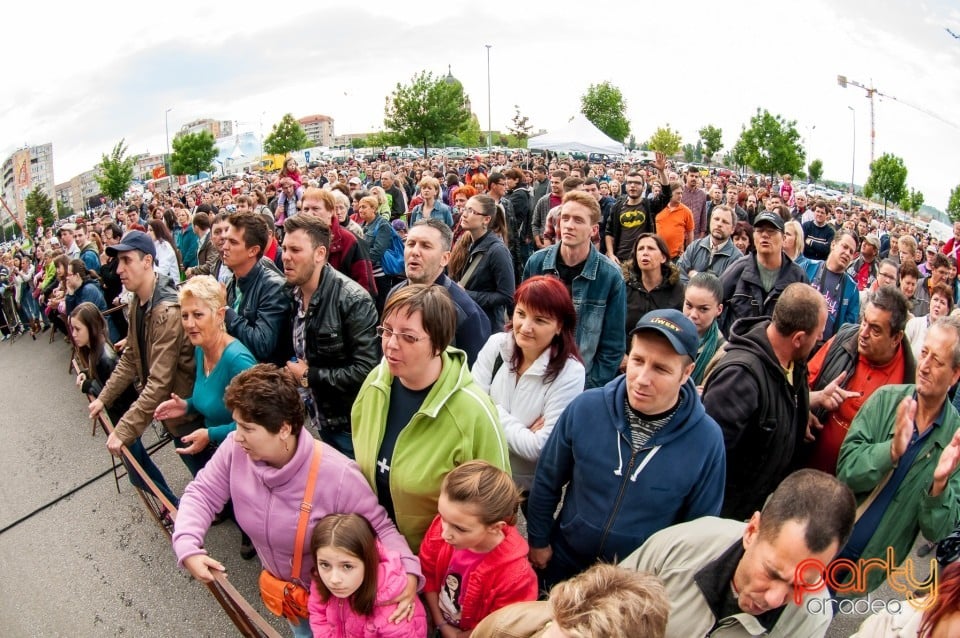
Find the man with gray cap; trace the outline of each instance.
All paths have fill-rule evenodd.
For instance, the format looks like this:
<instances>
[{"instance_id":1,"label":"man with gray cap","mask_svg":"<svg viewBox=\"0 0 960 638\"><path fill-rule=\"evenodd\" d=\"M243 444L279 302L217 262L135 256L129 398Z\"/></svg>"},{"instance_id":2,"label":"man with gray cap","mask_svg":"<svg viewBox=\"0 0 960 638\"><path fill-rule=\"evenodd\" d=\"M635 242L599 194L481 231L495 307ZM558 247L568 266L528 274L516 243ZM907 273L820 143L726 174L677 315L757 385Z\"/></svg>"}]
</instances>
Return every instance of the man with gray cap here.
<instances>
[{"instance_id":1,"label":"man with gray cap","mask_svg":"<svg viewBox=\"0 0 960 638\"><path fill-rule=\"evenodd\" d=\"M185 399L192 395L195 373L194 348L183 330L176 286L172 279L154 271L155 251L154 243L147 234L140 231L128 231L118 244L106 247L107 254L118 259L117 274L125 287L133 296L129 304L129 327L126 346L112 374L97 399L89 404L90 418L97 418L104 407L112 405L129 385L135 382L139 396L116 425L115 431L108 437L107 446L112 454L119 455L121 447L134 443L152 421L156 407L173 393ZM177 448L188 447L180 438L202 426L202 420L193 415L164 420L164 425L173 437ZM212 454L210 447L196 455L180 455L194 475Z\"/></svg>"},{"instance_id":2,"label":"man with gray cap","mask_svg":"<svg viewBox=\"0 0 960 638\"><path fill-rule=\"evenodd\" d=\"M538 571L542 590L589 567L598 560L609 562L624 558L652 534L675 523L716 515L720 510L725 479L725 460L722 435L715 421L705 413L691 376L698 349L697 327L678 310L655 310L643 316L632 332L626 373L575 398L562 413L539 458L528 502L527 520L531 562ZM553 520L565 486L566 491L558 518Z\"/></svg>"},{"instance_id":3,"label":"man with gray cap","mask_svg":"<svg viewBox=\"0 0 960 638\"><path fill-rule=\"evenodd\" d=\"M877 235L869 234L862 238L860 249L860 254L850 265L847 269L847 273L853 278L857 286L858 291L862 292L871 288L877 279L878 269L878 257L881 251L881 242Z\"/></svg>"},{"instance_id":4,"label":"man with gray cap","mask_svg":"<svg viewBox=\"0 0 960 638\"><path fill-rule=\"evenodd\" d=\"M754 242L756 253L743 256L728 267L721 276L724 308L720 323L724 336L729 339L730 328L737 319L748 317L770 316L779 296L788 285L797 282L809 283L806 274L783 252L784 220L776 213L764 212L757 215L754 221Z\"/></svg>"}]
</instances>

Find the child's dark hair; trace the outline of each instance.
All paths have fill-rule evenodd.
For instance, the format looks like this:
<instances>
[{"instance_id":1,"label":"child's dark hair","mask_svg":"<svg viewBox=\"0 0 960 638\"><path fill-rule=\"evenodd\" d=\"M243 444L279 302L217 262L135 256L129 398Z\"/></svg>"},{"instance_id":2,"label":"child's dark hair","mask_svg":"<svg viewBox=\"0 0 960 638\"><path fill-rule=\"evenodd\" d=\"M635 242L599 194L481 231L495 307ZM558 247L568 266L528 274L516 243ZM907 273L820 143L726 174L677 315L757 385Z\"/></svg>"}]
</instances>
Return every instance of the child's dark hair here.
<instances>
[{"instance_id":1,"label":"child's dark hair","mask_svg":"<svg viewBox=\"0 0 960 638\"><path fill-rule=\"evenodd\" d=\"M84 367L88 378L105 383L106 379L97 379L96 363L102 355L109 342L108 328L105 320L99 309L91 302L82 302L76 306L70 315L69 320L80 322L85 326L88 332L88 346L78 347L78 358L80 365ZM73 331L68 322L68 327Z\"/></svg>"},{"instance_id":2,"label":"child's dark hair","mask_svg":"<svg viewBox=\"0 0 960 638\"><path fill-rule=\"evenodd\" d=\"M492 525L502 520L511 525L516 525L516 515L521 499L520 491L509 474L485 461L473 460L462 464L448 473L443 480L442 491L449 501L476 506L478 516L485 525Z\"/></svg>"},{"instance_id":3,"label":"child's dark hair","mask_svg":"<svg viewBox=\"0 0 960 638\"><path fill-rule=\"evenodd\" d=\"M376 543L377 535L368 520L360 514L329 514L319 521L314 528L311 538L311 554L313 561L312 575L321 599L325 604L332 594L320 578L316 564L316 554L319 549L325 547L333 547L356 556L364 564L364 578L362 584L350 598L349 602L353 611L362 616L371 616L375 606L378 583L379 555Z\"/></svg>"}]
</instances>

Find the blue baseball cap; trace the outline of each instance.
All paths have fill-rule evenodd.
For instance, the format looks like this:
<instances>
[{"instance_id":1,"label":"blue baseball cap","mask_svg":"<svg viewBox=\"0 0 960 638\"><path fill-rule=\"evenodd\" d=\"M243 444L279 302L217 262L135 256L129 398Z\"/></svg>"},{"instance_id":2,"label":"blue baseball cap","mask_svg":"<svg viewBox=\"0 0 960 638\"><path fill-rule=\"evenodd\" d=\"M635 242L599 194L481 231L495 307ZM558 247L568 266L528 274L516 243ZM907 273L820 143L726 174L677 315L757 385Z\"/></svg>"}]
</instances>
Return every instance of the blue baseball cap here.
<instances>
[{"instance_id":1,"label":"blue baseball cap","mask_svg":"<svg viewBox=\"0 0 960 638\"><path fill-rule=\"evenodd\" d=\"M691 320L675 309L664 309L649 312L640 319L630 334L632 336L642 331L650 330L658 332L667 338L671 345L678 354L685 355L696 361L698 350L699 340L696 327Z\"/></svg>"},{"instance_id":2,"label":"blue baseball cap","mask_svg":"<svg viewBox=\"0 0 960 638\"><path fill-rule=\"evenodd\" d=\"M148 234L137 230L130 230L121 239L120 243L106 248L106 253L110 256L114 256L118 253L138 250L156 259L156 251L154 243Z\"/></svg>"}]
</instances>

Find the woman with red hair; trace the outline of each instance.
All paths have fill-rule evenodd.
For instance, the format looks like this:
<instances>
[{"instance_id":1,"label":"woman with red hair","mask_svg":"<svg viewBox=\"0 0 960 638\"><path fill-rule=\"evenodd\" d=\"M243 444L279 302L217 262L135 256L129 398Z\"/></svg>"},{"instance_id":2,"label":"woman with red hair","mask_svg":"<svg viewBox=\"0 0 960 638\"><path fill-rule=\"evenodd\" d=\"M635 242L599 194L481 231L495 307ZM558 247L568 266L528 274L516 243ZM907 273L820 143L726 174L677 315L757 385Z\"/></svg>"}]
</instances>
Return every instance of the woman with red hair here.
<instances>
[{"instance_id":1,"label":"woman with red hair","mask_svg":"<svg viewBox=\"0 0 960 638\"><path fill-rule=\"evenodd\" d=\"M570 294L559 279L547 276L535 276L523 282L515 291L513 315L504 332L494 333L481 350L472 370L473 377L478 386L488 393L497 407L509 449L514 480L522 490L529 491L539 455L561 413L574 398L584 391L585 371L575 341L576 315Z\"/></svg>"},{"instance_id":2,"label":"woman with red hair","mask_svg":"<svg viewBox=\"0 0 960 638\"><path fill-rule=\"evenodd\" d=\"M473 187L476 190L477 194L484 194L487 192L488 182L487 178L484 174L477 173L469 178L469 185Z\"/></svg>"}]
</instances>

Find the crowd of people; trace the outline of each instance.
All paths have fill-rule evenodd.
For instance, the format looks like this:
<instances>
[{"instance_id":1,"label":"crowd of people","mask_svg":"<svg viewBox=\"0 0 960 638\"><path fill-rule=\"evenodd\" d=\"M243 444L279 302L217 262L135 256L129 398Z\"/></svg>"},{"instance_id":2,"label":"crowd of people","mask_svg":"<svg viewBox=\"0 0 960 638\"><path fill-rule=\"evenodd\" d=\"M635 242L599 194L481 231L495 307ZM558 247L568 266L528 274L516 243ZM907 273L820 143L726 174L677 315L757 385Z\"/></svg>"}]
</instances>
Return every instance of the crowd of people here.
<instances>
[{"instance_id":1,"label":"crowd of people","mask_svg":"<svg viewBox=\"0 0 960 638\"><path fill-rule=\"evenodd\" d=\"M960 230L944 244L909 224L895 223L862 207L808 197L792 180L673 168L661 154L645 167L500 154L447 163L442 158L304 167L289 158L279 175L216 180L186 191L138 191L124 202L39 233L2 258L3 338L52 330L73 344L92 418L106 410L116 426L106 445L116 455L125 445L177 511L172 543L179 565L204 582L225 566L204 551L204 534L217 520L232 519L241 530L241 556L262 561L261 592L268 609L287 618L294 636L464 636L726 635L823 636L832 617L805 604L868 594L883 583L885 572L845 573L829 586L796 567L805 561L906 559L919 534L932 542L947 537L960 520L960 395L960 318L955 316ZM152 421L162 422L193 479L181 496L173 493L139 440ZM871 619L876 623L915 622L933 636L960 623L960 597L955 586L915 619Z\"/></svg>"}]
</instances>

